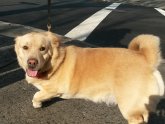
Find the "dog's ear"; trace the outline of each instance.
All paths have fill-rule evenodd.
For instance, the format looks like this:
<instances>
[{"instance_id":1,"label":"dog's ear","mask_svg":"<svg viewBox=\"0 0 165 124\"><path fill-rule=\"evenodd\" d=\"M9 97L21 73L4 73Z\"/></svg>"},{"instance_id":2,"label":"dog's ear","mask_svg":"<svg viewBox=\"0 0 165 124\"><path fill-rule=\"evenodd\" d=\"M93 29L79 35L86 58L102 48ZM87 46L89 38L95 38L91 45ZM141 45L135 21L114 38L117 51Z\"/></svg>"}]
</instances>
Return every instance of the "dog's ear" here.
<instances>
[{"instance_id":1,"label":"dog's ear","mask_svg":"<svg viewBox=\"0 0 165 124\"><path fill-rule=\"evenodd\" d=\"M15 51L17 54L18 47L18 43L20 40L20 36L18 36L14 39L15 43L14 45Z\"/></svg>"},{"instance_id":2,"label":"dog's ear","mask_svg":"<svg viewBox=\"0 0 165 124\"><path fill-rule=\"evenodd\" d=\"M46 34L48 38L52 45L58 47L60 43L60 39L53 33L48 31L47 33L46 31Z\"/></svg>"},{"instance_id":3,"label":"dog's ear","mask_svg":"<svg viewBox=\"0 0 165 124\"><path fill-rule=\"evenodd\" d=\"M15 36L14 42L15 40L15 44L19 41L20 37L21 36L17 36L16 38Z\"/></svg>"}]
</instances>

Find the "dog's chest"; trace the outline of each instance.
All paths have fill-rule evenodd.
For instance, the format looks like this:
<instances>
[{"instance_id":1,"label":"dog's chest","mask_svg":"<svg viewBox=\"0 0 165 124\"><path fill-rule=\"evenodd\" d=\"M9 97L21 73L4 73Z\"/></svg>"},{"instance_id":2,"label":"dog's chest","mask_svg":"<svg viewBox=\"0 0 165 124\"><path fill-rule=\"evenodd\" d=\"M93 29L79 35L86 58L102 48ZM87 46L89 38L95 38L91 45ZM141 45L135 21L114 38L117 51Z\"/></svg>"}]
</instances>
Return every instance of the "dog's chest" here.
<instances>
[{"instance_id":1,"label":"dog's chest","mask_svg":"<svg viewBox=\"0 0 165 124\"><path fill-rule=\"evenodd\" d=\"M33 84L37 89L42 90L43 89L41 85L36 83Z\"/></svg>"}]
</instances>

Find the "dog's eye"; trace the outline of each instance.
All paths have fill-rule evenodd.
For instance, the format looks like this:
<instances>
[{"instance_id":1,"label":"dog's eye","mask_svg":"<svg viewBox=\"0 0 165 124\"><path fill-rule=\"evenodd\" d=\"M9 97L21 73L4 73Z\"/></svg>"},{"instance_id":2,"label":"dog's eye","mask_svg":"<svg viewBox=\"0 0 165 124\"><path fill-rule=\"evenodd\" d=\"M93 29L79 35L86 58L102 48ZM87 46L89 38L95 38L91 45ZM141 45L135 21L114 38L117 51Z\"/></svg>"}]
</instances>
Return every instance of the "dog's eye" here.
<instances>
[{"instance_id":1,"label":"dog's eye","mask_svg":"<svg viewBox=\"0 0 165 124\"><path fill-rule=\"evenodd\" d=\"M45 47L42 47L38 50L43 51L45 50Z\"/></svg>"},{"instance_id":2,"label":"dog's eye","mask_svg":"<svg viewBox=\"0 0 165 124\"><path fill-rule=\"evenodd\" d=\"M28 46L23 46L24 51L25 50L28 50Z\"/></svg>"}]
</instances>

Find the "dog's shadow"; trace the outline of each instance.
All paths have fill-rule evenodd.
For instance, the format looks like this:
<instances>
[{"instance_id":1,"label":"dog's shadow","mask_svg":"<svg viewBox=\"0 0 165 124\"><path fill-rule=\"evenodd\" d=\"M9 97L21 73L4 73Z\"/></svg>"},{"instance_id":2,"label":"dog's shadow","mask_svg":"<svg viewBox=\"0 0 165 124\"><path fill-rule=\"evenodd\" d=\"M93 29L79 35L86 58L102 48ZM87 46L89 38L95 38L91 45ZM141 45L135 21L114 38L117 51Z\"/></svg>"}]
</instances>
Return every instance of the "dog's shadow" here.
<instances>
[{"instance_id":1,"label":"dog's shadow","mask_svg":"<svg viewBox=\"0 0 165 124\"><path fill-rule=\"evenodd\" d=\"M157 112L151 113L150 112L148 124L165 124L165 98L163 99L161 99L161 100L157 106L156 111ZM152 96L151 95L150 100L160 97L158 96Z\"/></svg>"},{"instance_id":2,"label":"dog's shadow","mask_svg":"<svg viewBox=\"0 0 165 124\"><path fill-rule=\"evenodd\" d=\"M43 103L42 108L46 108L52 105L52 104L56 104L54 103L59 102L64 100L66 100L58 97L54 97L56 98L53 98L49 100L42 103L42 105Z\"/></svg>"}]
</instances>

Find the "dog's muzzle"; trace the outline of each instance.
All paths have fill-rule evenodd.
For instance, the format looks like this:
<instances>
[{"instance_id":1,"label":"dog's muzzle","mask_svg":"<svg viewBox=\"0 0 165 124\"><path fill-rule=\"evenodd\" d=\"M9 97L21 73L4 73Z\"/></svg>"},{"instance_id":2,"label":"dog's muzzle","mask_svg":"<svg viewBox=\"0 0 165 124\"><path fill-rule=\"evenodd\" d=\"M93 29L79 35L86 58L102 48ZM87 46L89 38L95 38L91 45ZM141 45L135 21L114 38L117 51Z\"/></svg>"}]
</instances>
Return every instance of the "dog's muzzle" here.
<instances>
[{"instance_id":1,"label":"dog's muzzle","mask_svg":"<svg viewBox=\"0 0 165 124\"><path fill-rule=\"evenodd\" d=\"M27 64L28 64L28 68L31 69L36 69L36 68L38 64L38 60L33 58L32 59L28 59Z\"/></svg>"},{"instance_id":2,"label":"dog's muzzle","mask_svg":"<svg viewBox=\"0 0 165 124\"><path fill-rule=\"evenodd\" d=\"M27 75L30 77L37 77L38 73L37 67L38 63L38 60L33 58L29 59L28 59L27 63L28 67L26 70Z\"/></svg>"}]
</instances>

